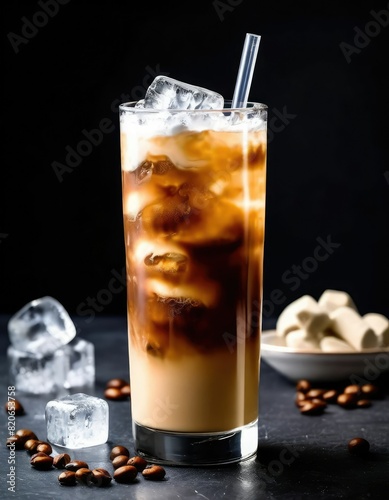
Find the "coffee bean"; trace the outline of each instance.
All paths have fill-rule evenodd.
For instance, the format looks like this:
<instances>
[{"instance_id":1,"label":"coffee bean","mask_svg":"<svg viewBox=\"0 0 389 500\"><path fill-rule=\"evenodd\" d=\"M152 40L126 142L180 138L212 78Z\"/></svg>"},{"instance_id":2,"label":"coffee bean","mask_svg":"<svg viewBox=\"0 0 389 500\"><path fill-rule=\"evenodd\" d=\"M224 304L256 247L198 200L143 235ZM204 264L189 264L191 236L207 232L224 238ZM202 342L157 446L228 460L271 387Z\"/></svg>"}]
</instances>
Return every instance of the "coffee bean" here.
<instances>
[{"instance_id":1,"label":"coffee bean","mask_svg":"<svg viewBox=\"0 0 389 500\"><path fill-rule=\"evenodd\" d=\"M31 455L35 453L36 453L36 449L37 447L41 442L40 440L34 439L30 439L26 441L24 445L24 449Z\"/></svg>"},{"instance_id":2,"label":"coffee bean","mask_svg":"<svg viewBox=\"0 0 389 500\"><path fill-rule=\"evenodd\" d=\"M92 469L92 481L96 486L100 487L104 487L108 486L111 482L112 478L108 471L102 468Z\"/></svg>"},{"instance_id":3,"label":"coffee bean","mask_svg":"<svg viewBox=\"0 0 389 500\"><path fill-rule=\"evenodd\" d=\"M380 389L376 386L372 384L365 384L361 386L361 394L366 398L373 399L377 399L381 397Z\"/></svg>"},{"instance_id":4,"label":"coffee bean","mask_svg":"<svg viewBox=\"0 0 389 500\"><path fill-rule=\"evenodd\" d=\"M307 398L306 399L306 394L300 391L297 391L295 397L295 402L296 406L300 407L302 402L305 402Z\"/></svg>"},{"instance_id":5,"label":"coffee bean","mask_svg":"<svg viewBox=\"0 0 389 500\"><path fill-rule=\"evenodd\" d=\"M17 416L21 416L25 414L25 411L22 405L19 401L15 399L16 400L9 401L5 403L5 410L8 414Z\"/></svg>"},{"instance_id":6,"label":"coffee bean","mask_svg":"<svg viewBox=\"0 0 389 500\"><path fill-rule=\"evenodd\" d=\"M71 461L65 465L65 469L68 470L75 472L79 469L84 468L85 468L89 469L88 464L84 461L75 460Z\"/></svg>"},{"instance_id":7,"label":"coffee bean","mask_svg":"<svg viewBox=\"0 0 389 500\"><path fill-rule=\"evenodd\" d=\"M117 445L111 449L110 455L110 459L111 461L116 457L120 455L124 455L128 457L130 456L130 452L129 451L126 447L119 445Z\"/></svg>"},{"instance_id":8,"label":"coffee bean","mask_svg":"<svg viewBox=\"0 0 389 500\"><path fill-rule=\"evenodd\" d=\"M345 387L343 391L344 394L350 394L359 395L360 391L360 389L359 385L355 384L353 384Z\"/></svg>"},{"instance_id":9,"label":"coffee bean","mask_svg":"<svg viewBox=\"0 0 389 500\"><path fill-rule=\"evenodd\" d=\"M127 395L123 394L119 388L115 388L111 387L113 388L108 388L104 391L104 395L106 399L109 399L115 401L121 401L127 399Z\"/></svg>"},{"instance_id":10,"label":"coffee bean","mask_svg":"<svg viewBox=\"0 0 389 500\"><path fill-rule=\"evenodd\" d=\"M76 476L75 472L71 471L63 471L58 477L58 481L59 481L61 485L68 486L72 486L76 485Z\"/></svg>"},{"instance_id":11,"label":"coffee bean","mask_svg":"<svg viewBox=\"0 0 389 500\"><path fill-rule=\"evenodd\" d=\"M362 456L367 454L369 452L370 446L369 442L363 438L357 437L352 439L351 439L348 444L348 449L351 454L356 455Z\"/></svg>"},{"instance_id":12,"label":"coffee bean","mask_svg":"<svg viewBox=\"0 0 389 500\"><path fill-rule=\"evenodd\" d=\"M358 408L367 408L371 407L372 404L370 400L366 399L359 399L356 404Z\"/></svg>"},{"instance_id":13,"label":"coffee bean","mask_svg":"<svg viewBox=\"0 0 389 500\"><path fill-rule=\"evenodd\" d=\"M141 457L139 456L133 456L135 457L131 457L127 462L127 465L131 465L135 467L139 471L137 472L141 472L146 468L147 464L147 461Z\"/></svg>"},{"instance_id":14,"label":"coffee bean","mask_svg":"<svg viewBox=\"0 0 389 500\"><path fill-rule=\"evenodd\" d=\"M47 456L47 454L43 452L36 452L38 453L34 453L30 458L30 462L37 457L43 457Z\"/></svg>"},{"instance_id":15,"label":"coffee bean","mask_svg":"<svg viewBox=\"0 0 389 500\"><path fill-rule=\"evenodd\" d=\"M15 435L19 436L23 441L23 443L25 443L29 440L31 439L35 440L39 440L38 439L36 435L32 430L28 429L20 429L16 431Z\"/></svg>"},{"instance_id":16,"label":"coffee bean","mask_svg":"<svg viewBox=\"0 0 389 500\"><path fill-rule=\"evenodd\" d=\"M331 404L336 403L338 395L338 391L334 390L329 390L324 393L323 392L322 398L326 403Z\"/></svg>"},{"instance_id":17,"label":"coffee bean","mask_svg":"<svg viewBox=\"0 0 389 500\"><path fill-rule=\"evenodd\" d=\"M36 451L39 452L43 452L49 455L52 453L52 448L50 444L46 442L40 442L36 447Z\"/></svg>"},{"instance_id":18,"label":"coffee bean","mask_svg":"<svg viewBox=\"0 0 389 500\"><path fill-rule=\"evenodd\" d=\"M342 407L346 409L352 409L356 407L357 397L355 394L347 394L341 393L337 398L337 404Z\"/></svg>"},{"instance_id":19,"label":"coffee bean","mask_svg":"<svg viewBox=\"0 0 389 500\"><path fill-rule=\"evenodd\" d=\"M121 378L112 378L114 379L110 379L106 384L106 388L117 388L119 389L129 384L128 383L126 380L125 380Z\"/></svg>"},{"instance_id":20,"label":"coffee bean","mask_svg":"<svg viewBox=\"0 0 389 500\"><path fill-rule=\"evenodd\" d=\"M300 392L307 393L311 388L311 384L308 380L302 379L298 381L296 385L296 390Z\"/></svg>"},{"instance_id":21,"label":"coffee bean","mask_svg":"<svg viewBox=\"0 0 389 500\"><path fill-rule=\"evenodd\" d=\"M306 394L306 398L309 399L318 398L322 398L323 394L327 391L324 389L312 388L314 389L310 389Z\"/></svg>"},{"instance_id":22,"label":"coffee bean","mask_svg":"<svg viewBox=\"0 0 389 500\"><path fill-rule=\"evenodd\" d=\"M22 450L24 447L24 442L22 438L19 436L15 435L13 436L9 436L6 441L6 445L8 448L13 447L11 448L15 447L16 450Z\"/></svg>"},{"instance_id":23,"label":"coffee bean","mask_svg":"<svg viewBox=\"0 0 389 500\"><path fill-rule=\"evenodd\" d=\"M309 402L318 406L320 406L324 408L324 410L327 406L327 403L321 399L317 398L311 398L313 399L308 399L307 402Z\"/></svg>"},{"instance_id":24,"label":"coffee bean","mask_svg":"<svg viewBox=\"0 0 389 500\"><path fill-rule=\"evenodd\" d=\"M116 469L125 465L127 465L128 457L127 455L117 455L112 461L113 468Z\"/></svg>"},{"instance_id":25,"label":"coffee bean","mask_svg":"<svg viewBox=\"0 0 389 500\"><path fill-rule=\"evenodd\" d=\"M161 466L157 465L150 465L145 468L142 473L143 477L146 479L159 481L164 479L166 473L165 469Z\"/></svg>"},{"instance_id":26,"label":"coffee bean","mask_svg":"<svg viewBox=\"0 0 389 500\"><path fill-rule=\"evenodd\" d=\"M121 483L130 483L134 481L138 473L136 467L129 465L125 465L115 470L114 474L114 478L116 482Z\"/></svg>"},{"instance_id":27,"label":"coffee bean","mask_svg":"<svg viewBox=\"0 0 389 500\"><path fill-rule=\"evenodd\" d=\"M303 405L300 409L301 414L311 416L320 415L324 412L325 406L325 404L323 405L315 403L310 402L312 401L307 401L305 405Z\"/></svg>"},{"instance_id":28,"label":"coffee bean","mask_svg":"<svg viewBox=\"0 0 389 500\"><path fill-rule=\"evenodd\" d=\"M64 454L59 454L54 457L53 460L53 466L59 469L64 469L67 464L71 461L71 457L66 453L62 453Z\"/></svg>"},{"instance_id":29,"label":"coffee bean","mask_svg":"<svg viewBox=\"0 0 389 500\"><path fill-rule=\"evenodd\" d=\"M91 483L92 481L92 475L93 477L92 471L88 468L79 468L75 473L76 479L79 483L87 485Z\"/></svg>"},{"instance_id":30,"label":"coffee bean","mask_svg":"<svg viewBox=\"0 0 389 500\"><path fill-rule=\"evenodd\" d=\"M40 470L48 470L52 468L53 462L53 457L50 456L42 452L40 452L33 455L30 460L30 463L35 469Z\"/></svg>"},{"instance_id":31,"label":"coffee bean","mask_svg":"<svg viewBox=\"0 0 389 500\"><path fill-rule=\"evenodd\" d=\"M126 384L126 385L120 388L121 393L126 397L130 397L131 395L131 388L129 384Z\"/></svg>"}]
</instances>

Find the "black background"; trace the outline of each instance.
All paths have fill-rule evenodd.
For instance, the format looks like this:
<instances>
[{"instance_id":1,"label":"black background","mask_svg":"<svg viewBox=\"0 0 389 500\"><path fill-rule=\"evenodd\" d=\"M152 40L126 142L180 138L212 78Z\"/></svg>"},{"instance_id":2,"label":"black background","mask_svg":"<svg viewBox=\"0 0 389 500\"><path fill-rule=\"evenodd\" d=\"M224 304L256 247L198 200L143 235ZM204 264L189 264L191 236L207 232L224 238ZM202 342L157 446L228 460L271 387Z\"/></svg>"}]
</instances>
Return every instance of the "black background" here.
<instances>
[{"instance_id":1,"label":"black background","mask_svg":"<svg viewBox=\"0 0 389 500\"><path fill-rule=\"evenodd\" d=\"M92 2L68 0L46 24L36 13L43 10L38 2L16 1L2 3L3 92L0 244L1 274L0 313L11 314L31 300L48 294L58 299L71 314L85 314L87 298L97 301L94 314L126 314L125 292L119 278L125 265L122 226L118 102L139 99L155 74L163 74L215 90L231 99L246 31L263 35L249 99L268 104L271 130L269 136L267 206L264 286L265 316L276 316L286 304L306 293L318 298L325 288L348 290L362 313L374 311L389 315L389 247L388 76L389 4L378 0L361 2L224 0L196 2L164 1L153 6L145 0ZM82 131L98 128L103 119L109 120L111 130L71 172L64 173L60 182L52 167L54 160L65 164L66 146L75 148L84 137ZM21 36L25 19L43 24L31 38L13 48L9 33ZM319 262L312 259L319 238L337 243L327 260ZM374 23L372 12L387 11L387 28ZM293 266L304 266L310 270L291 282ZM289 117L284 125L273 117L285 111ZM103 292L114 285L114 293ZM351 50L347 60L345 50Z\"/></svg>"}]
</instances>

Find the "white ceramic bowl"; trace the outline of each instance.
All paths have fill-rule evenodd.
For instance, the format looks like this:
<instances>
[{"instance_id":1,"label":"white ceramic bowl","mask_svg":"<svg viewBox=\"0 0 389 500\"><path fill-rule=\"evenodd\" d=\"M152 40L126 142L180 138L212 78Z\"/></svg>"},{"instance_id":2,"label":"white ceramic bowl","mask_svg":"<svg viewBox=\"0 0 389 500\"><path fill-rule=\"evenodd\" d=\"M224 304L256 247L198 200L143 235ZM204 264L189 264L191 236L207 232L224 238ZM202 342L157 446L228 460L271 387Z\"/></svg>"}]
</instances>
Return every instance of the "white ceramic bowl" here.
<instances>
[{"instance_id":1,"label":"white ceramic bowl","mask_svg":"<svg viewBox=\"0 0 389 500\"><path fill-rule=\"evenodd\" d=\"M362 352L344 353L326 353L314 349L305 351L286 347L283 338L277 336L275 329L262 332L261 347L261 359L263 360L288 379L295 382L301 379L306 379L316 382L339 381L346 381L350 383L357 383L362 381L373 382L383 371L389 371L389 348L366 349Z\"/></svg>"}]
</instances>

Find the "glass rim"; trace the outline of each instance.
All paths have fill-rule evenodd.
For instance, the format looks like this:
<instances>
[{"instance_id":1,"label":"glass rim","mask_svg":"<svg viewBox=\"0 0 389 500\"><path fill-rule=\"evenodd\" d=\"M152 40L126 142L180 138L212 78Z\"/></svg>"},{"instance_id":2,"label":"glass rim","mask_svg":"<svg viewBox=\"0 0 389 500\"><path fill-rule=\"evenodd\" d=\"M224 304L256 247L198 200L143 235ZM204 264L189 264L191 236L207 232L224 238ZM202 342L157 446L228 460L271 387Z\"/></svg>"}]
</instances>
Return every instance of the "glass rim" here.
<instances>
[{"instance_id":1,"label":"glass rim","mask_svg":"<svg viewBox=\"0 0 389 500\"><path fill-rule=\"evenodd\" d=\"M252 101L247 102L246 106L242 108L235 108L227 107L212 109L179 109L163 108L159 109L149 108L136 108L135 105L140 101L130 101L119 104L119 111L145 114L152 114L164 112L169 113L194 113L198 114L205 113L212 113L241 112L245 113L263 111L265 111L269 108L266 104L258 102ZM232 99L226 99L223 104L232 104Z\"/></svg>"}]
</instances>

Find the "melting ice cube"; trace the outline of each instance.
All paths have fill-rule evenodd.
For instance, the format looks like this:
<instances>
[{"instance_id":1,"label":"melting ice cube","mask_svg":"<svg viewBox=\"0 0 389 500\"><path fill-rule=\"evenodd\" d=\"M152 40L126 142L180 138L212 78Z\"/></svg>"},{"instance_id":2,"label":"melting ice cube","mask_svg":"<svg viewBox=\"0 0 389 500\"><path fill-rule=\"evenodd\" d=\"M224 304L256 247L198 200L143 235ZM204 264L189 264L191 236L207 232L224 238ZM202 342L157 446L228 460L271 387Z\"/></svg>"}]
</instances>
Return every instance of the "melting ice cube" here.
<instances>
[{"instance_id":1,"label":"melting ice cube","mask_svg":"<svg viewBox=\"0 0 389 500\"><path fill-rule=\"evenodd\" d=\"M45 410L45 414L47 430L47 439L53 444L58 446L76 449L93 446L105 443L108 439L109 423L109 407L106 401L97 397L91 396L84 393L77 393L61 398L52 400L47 403Z\"/></svg>"},{"instance_id":2,"label":"melting ice cube","mask_svg":"<svg viewBox=\"0 0 389 500\"><path fill-rule=\"evenodd\" d=\"M221 95L213 91L207 89L182 82L166 76L161 75L156 77L148 88L144 99L138 102L137 107L160 109L222 109L225 101Z\"/></svg>"},{"instance_id":3,"label":"melting ice cube","mask_svg":"<svg viewBox=\"0 0 389 500\"><path fill-rule=\"evenodd\" d=\"M78 337L68 344L59 348L52 354L43 355L19 351L11 345L7 349L9 381L10 385L14 385L18 391L31 394L44 394L61 392L65 389L69 389L77 387L92 387L95 381L95 368L94 345L82 338Z\"/></svg>"},{"instance_id":4,"label":"melting ice cube","mask_svg":"<svg viewBox=\"0 0 389 500\"><path fill-rule=\"evenodd\" d=\"M43 355L52 354L55 350L71 341L76 336L76 329L74 324L64 307L55 299L49 296L46 296L32 301L28 303L9 319L8 329L9 339L16 350Z\"/></svg>"}]
</instances>

